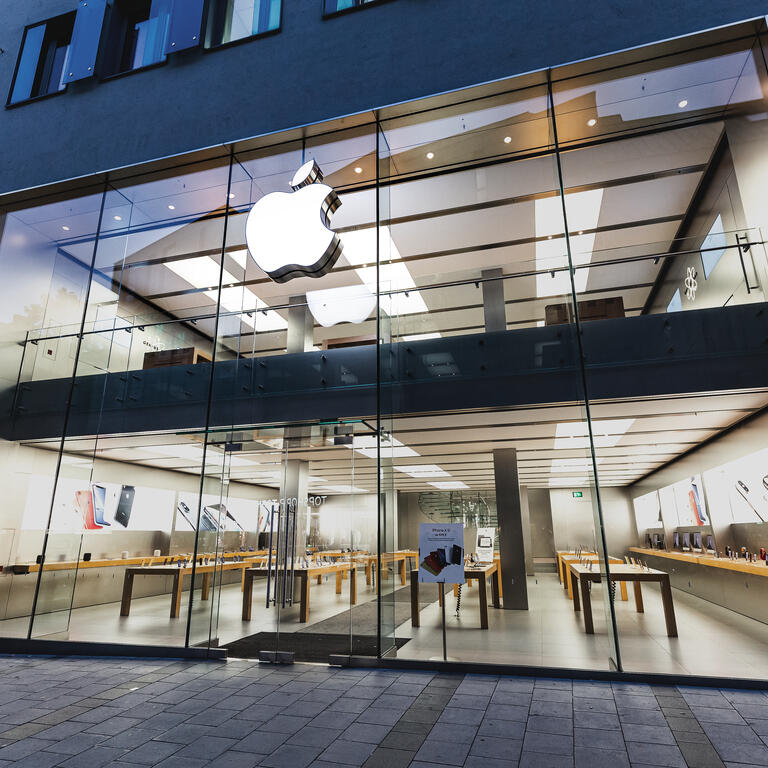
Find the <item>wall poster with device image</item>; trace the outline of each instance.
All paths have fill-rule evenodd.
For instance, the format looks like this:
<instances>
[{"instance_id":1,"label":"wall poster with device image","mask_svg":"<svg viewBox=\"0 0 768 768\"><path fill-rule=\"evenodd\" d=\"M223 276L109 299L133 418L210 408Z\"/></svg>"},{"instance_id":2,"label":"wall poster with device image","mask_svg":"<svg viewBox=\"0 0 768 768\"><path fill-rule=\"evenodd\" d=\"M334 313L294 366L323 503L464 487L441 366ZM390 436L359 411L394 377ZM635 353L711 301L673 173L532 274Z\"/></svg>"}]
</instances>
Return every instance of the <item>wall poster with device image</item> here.
<instances>
[{"instance_id":1,"label":"wall poster with device image","mask_svg":"<svg viewBox=\"0 0 768 768\"><path fill-rule=\"evenodd\" d=\"M479 562L486 563L492 563L494 559L494 552L495 528L491 527L477 528L475 553Z\"/></svg>"},{"instance_id":2,"label":"wall poster with device image","mask_svg":"<svg viewBox=\"0 0 768 768\"><path fill-rule=\"evenodd\" d=\"M655 491L633 499L633 505L637 528L640 533L649 529L663 529L661 509L661 502L658 491Z\"/></svg>"},{"instance_id":3,"label":"wall poster with device image","mask_svg":"<svg viewBox=\"0 0 768 768\"><path fill-rule=\"evenodd\" d=\"M460 524L450 524L440 525L429 523L421 523L419 534L419 582L458 584L464 584L464 553L463 549L464 535L464 526Z\"/></svg>"},{"instance_id":4,"label":"wall poster with device image","mask_svg":"<svg viewBox=\"0 0 768 768\"><path fill-rule=\"evenodd\" d=\"M706 507L701 476L697 474L672 485L676 505L679 526L701 526L710 525L710 521Z\"/></svg>"},{"instance_id":5,"label":"wall poster with device image","mask_svg":"<svg viewBox=\"0 0 768 768\"><path fill-rule=\"evenodd\" d=\"M743 457L705 472L704 478L708 495L712 503L721 508L730 510L730 521L734 523L768 523L768 448Z\"/></svg>"},{"instance_id":6,"label":"wall poster with device image","mask_svg":"<svg viewBox=\"0 0 768 768\"><path fill-rule=\"evenodd\" d=\"M263 532L268 530L268 511L263 501L228 497L225 502L221 502L220 497L212 495L203 495L202 509L200 511L200 530L214 532ZM197 526L198 504L198 495L193 493L179 493L176 512L175 530L195 530Z\"/></svg>"}]
</instances>

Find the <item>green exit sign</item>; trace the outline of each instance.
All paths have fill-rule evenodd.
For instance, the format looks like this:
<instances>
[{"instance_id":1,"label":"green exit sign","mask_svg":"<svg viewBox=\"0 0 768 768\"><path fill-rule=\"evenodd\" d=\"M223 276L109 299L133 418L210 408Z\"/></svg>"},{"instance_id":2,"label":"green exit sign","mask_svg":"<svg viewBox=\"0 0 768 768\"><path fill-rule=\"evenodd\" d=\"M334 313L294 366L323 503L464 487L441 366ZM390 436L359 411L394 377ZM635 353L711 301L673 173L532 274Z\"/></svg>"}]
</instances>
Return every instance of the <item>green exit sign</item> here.
<instances>
[{"instance_id":1,"label":"green exit sign","mask_svg":"<svg viewBox=\"0 0 768 768\"><path fill-rule=\"evenodd\" d=\"M583 496L583 492L581 491L572 491L572 497L575 498L582 498Z\"/></svg>"}]
</instances>

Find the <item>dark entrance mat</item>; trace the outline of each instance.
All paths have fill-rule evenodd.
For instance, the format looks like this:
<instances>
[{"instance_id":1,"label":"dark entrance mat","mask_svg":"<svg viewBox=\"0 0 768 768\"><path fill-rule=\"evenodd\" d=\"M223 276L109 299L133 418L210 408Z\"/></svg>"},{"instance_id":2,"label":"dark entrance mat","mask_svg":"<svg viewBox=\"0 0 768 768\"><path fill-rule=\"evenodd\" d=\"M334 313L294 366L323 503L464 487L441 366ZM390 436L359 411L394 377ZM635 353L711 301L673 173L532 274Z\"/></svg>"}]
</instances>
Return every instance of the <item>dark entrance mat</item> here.
<instances>
[{"instance_id":1,"label":"dark entrance mat","mask_svg":"<svg viewBox=\"0 0 768 768\"><path fill-rule=\"evenodd\" d=\"M296 661L313 661L326 662L331 654L350 654L350 630L352 634L352 653L356 655L377 655L378 601L371 600L294 632L280 634L280 650L294 651ZM382 619L385 626L394 623L396 628L410 620L410 587L404 587L393 592L382 596ZM234 641L226 646L229 656L241 658L257 658L259 650L276 650L277 633L262 632ZM437 600L437 589L435 585L423 584L420 593L420 611ZM401 648L409 638L396 638L397 648Z\"/></svg>"},{"instance_id":2,"label":"dark entrance mat","mask_svg":"<svg viewBox=\"0 0 768 768\"><path fill-rule=\"evenodd\" d=\"M279 650L294 652L296 661L327 663L331 654L341 654L345 655L350 653L350 636L306 633L305 632L283 633L279 635ZM271 632L262 632L236 641L226 646L229 657L240 658L258 658L259 651L277 649L278 635ZM352 655L377 656L377 636L355 635L352 639ZM409 638L396 638L396 644L399 649L407 642Z\"/></svg>"}]
</instances>

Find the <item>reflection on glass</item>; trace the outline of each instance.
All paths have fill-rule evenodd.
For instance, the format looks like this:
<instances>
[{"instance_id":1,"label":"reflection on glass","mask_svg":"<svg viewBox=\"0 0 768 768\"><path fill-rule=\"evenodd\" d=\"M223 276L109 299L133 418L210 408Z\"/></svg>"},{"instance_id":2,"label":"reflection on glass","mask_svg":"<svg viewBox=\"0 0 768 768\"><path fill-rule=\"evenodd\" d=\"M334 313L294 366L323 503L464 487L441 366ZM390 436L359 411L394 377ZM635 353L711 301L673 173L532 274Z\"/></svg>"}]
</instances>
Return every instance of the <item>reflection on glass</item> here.
<instances>
[{"instance_id":1,"label":"reflection on glass","mask_svg":"<svg viewBox=\"0 0 768 768\"><path fill-rule=\"evenodd\" d=\"M281 0L213 0L209 7L206 44L209 48L267 32L279 29L281 12Z\"/></svg>"}]
</instances>

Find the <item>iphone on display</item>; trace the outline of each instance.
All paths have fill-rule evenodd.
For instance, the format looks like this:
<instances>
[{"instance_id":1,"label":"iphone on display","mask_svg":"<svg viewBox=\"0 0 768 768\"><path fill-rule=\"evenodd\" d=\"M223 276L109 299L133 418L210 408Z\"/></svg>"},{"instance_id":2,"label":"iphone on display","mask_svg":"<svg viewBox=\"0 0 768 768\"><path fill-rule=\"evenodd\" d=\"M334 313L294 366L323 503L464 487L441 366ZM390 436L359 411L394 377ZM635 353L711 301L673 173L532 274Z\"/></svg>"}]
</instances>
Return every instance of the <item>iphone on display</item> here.
<instances>
[{"instance_id":1,"label":"iphone on display","mask_svg":"<svg viewBox=\"0 0 768 768\"><path fill-rule=\"evenodd\" d=\"M185 502L179 500L177 507L179 514L183 517L193 530L197 529L196 528L196 523L188 506Z\"/></svg>"},{"instance_id":2,"label":"iphone on display","mask_svg":"<svg viewBox=\"0 0 768 768\"><path fill-rule=\"evenodd\" d=\"M699 490L696 482L694 478L691 478L691 487L689 491L689 500L692 512L695 520L698 525L705 525L709 523L702 501L699 494Z\"/></svg>"},{"instance_id":3,"label":"iphone on display","mask_svg":"<svg viewBox=\"0 0 768 768\"><path fill-rule=\"evenodd\" d=\"M124 527L128 527L134 499L135 489L133 486L123 485L121 488L116 510L114 520Z\"/></svg>"},{"instance_id":4,"label":"iphone on display","mask_svg":"<svg viewBox=\"0 0 768 768\"><path fill-rule=\"evenodd\" d=\"M735 488L754 513L759 517L762 522L768 522L768 519L758 509L753 499L753 494L749 487L741 480L737 480L735 484ZM765 483L765 477L762 482Z\"/></svg>"},{"instance_id":5,"label":"iphone on display","mask_svg":"<svg viewBox=\"0 0 768 768\"><path fill-rule=\"evenodd\" d=\"M102 526L108 526L112 525L106 519L105 512L107 500L106 488L103 484L92 483L91 488L95 523Z\"/></svg>"},{"instance_id":6,"label":"iphone on display","mask_svg":"<svg viewBox=\"0 0 768 768\"><path fill-rule=\"evenodd\" d=\"M100 530L101 526L96 524L94 517L93 497L91 491L76 491L75 495L76 505L82 516L84 526L86 530Z\"/></svg>"}]
</instances>

